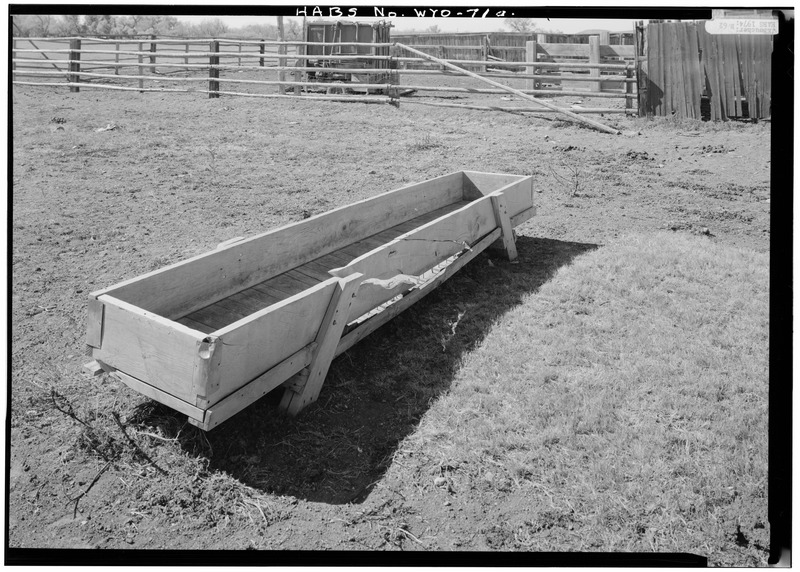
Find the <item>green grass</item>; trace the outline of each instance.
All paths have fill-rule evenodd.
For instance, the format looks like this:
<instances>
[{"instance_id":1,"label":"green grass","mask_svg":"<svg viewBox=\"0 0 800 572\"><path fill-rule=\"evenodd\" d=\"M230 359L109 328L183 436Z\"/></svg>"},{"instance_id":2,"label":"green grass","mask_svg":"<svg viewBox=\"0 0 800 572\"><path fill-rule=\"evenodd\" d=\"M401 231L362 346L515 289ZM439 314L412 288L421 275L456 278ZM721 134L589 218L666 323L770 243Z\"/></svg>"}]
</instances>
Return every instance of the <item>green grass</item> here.
<instances>
[{"instance_id":1,"label":"green grass","mask_svg":"<svg viewBox=\"0 0 800 572\"><path fill-rule=\"evenodd\" d=\"M577 258L495 323L481 346L466 354L449 391L431 404L418 429L400 445L402 461L389 471L388 480L402 479L427 461L429 471L445 473L457 491L493 489L530 505L529 519L505 525L516 540L514 546L536 550L687 551L705 555L715 564L743 561L733 540L738 524L751 540L746 562L766 564L765 541L752 541L751 534L759 535L767 522L768 256L713 244L705 238L674 234L628 236Z\"/></svg>"}]
</instances>

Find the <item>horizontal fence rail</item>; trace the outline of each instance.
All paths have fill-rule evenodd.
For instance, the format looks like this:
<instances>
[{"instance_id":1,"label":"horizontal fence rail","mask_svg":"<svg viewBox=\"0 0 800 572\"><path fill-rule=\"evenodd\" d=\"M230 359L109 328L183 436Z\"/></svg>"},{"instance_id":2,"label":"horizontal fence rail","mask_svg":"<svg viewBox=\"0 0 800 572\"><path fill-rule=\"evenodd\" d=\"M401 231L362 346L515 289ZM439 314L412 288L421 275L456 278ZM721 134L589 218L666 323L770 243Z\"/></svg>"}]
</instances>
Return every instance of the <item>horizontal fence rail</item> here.
<instances>
[{"instance_id":1,"label":"horizontal fence rail","mask_svg":"<svg viewBox=\"0 0 800 572\"><path fill-rule=\"evenodd\" d=\"M600 37L588 37L588 43L570 44L526 40L524 45L505 45L482 42L457 46L461 58L448 55L453 46L422 43L408 47L395 43L281 41L269 39L195 38L159 38L147 36L131 38L12 38L12 84L22 86L68 87L72 93L86 88L125 91L205 94L213 99L222 96L278 98L295 97L319 100L398 104L404 102L430 106L503 111L513 113L554 112L546 106L511 107L477 102L453 103L434 100L449 92L457 97L489 98L507 93L509 86L524 96L548 97L575 96L620 101L620 107L575 108L573 113L636 113L636 87L634 45L600 45ZM487 81L491 87L470 87L457 83L480 77ZM332 47L323 54L307 54L309 47ZM494 88L495 80L504 80L503 89ZM494 41L512 41L500 34ZM353 53L353 47L370 53ZM426 83L431 75L434 84Z\"/></svg>"}]
</instances>

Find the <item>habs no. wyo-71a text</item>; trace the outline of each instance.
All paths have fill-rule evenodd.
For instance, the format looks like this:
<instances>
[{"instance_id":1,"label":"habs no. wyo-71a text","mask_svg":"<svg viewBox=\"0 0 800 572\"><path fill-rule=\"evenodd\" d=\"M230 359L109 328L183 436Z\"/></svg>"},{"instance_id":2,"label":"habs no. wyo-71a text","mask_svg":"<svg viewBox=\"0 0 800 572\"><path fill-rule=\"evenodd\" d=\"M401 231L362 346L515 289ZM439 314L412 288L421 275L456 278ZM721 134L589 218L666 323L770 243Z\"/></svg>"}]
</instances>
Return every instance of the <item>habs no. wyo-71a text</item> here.
<instances>
[{"instance_id":1,"label":"habs no. wyo-71a text","mask_svg":"<svg viewBox=\"0 0 800 572\"><path fill-rule=\"evenodd\" d=\"M398 11L390 10L380 7L356 7L314 6L297 8L295 16L326 17L334 18L379 17L386 17L390 18L401 17L478 17L482 18L491 17L513 17L515 13L504 10L494 10L490 8L450 9L417 8L409 7Z\"/></svg>"}]
</instances>

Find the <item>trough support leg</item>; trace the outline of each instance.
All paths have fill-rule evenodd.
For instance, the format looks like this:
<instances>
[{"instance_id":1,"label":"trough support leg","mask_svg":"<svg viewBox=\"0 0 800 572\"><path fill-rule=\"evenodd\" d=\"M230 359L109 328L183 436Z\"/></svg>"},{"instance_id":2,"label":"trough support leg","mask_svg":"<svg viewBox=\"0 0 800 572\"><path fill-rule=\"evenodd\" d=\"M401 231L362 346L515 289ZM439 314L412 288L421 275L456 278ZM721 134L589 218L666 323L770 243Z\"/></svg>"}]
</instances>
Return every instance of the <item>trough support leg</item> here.
<instances>
[{"instance_id":1,"label":"trough support leg","mask_svg":"<svg viewBox=\"0 0 800 572\"><path fill-rule=\"evenodd\" d=\"M304 370L285 384L286 388L280 406L293 416L298 414L303 408L317 400L319 394L346 324L352 304L363 277L359 272L340 279L334 292L315 341L317 345L309 367Z\"/></svg>"},{"instance_id":2,"label":"trough support leg","mask_svg":"<svg viewBox=\"0 0 800 572\"><path fill-rule=\"evenodd\" d=\"M509 261L513 261L517 259L518 255L513 234L513 228L507 208L505 197L502 193L491 194L491 200L494 211L496 223L501 229L502 233L501 237L502 243Z\"/></svg>"}]
</instances>

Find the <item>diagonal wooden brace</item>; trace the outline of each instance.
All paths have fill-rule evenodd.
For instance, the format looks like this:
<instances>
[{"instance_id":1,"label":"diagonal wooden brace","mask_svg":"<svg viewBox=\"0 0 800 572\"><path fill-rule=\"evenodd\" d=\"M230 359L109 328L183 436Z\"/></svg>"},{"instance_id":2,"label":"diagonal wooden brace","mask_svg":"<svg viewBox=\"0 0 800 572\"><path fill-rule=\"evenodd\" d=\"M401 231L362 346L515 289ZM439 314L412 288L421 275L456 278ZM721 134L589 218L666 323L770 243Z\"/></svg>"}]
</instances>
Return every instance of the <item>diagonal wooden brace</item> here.
<instances>
[{"instance_id":1,"label":"diagonal wooden brace","mask_svg":"<svg viewBox=\"0 0 800 572\"><path fill-rule=\"evenodd\" d=\"M280 406L293 416L300 412L303 408L317 400L321 389L348 319L351 306L364 275L360 273L354 273L339 280L315 340L317 345L310 366L284 384L286 388Z\"/></svg>"},{"instance_id":2,"label":"diagonal wooden brace","mask_svg":"<svg viewBox=\"0 0 800 572\"><path fill-rule=\"evenodd\" d=\"M505 197L501 191L490 195L496 221L498 226L502 232L501 239L509 261L513 261L517 259L518 255L513 234L513 228L507 208Z\"/></svg>"}]
</instances>

